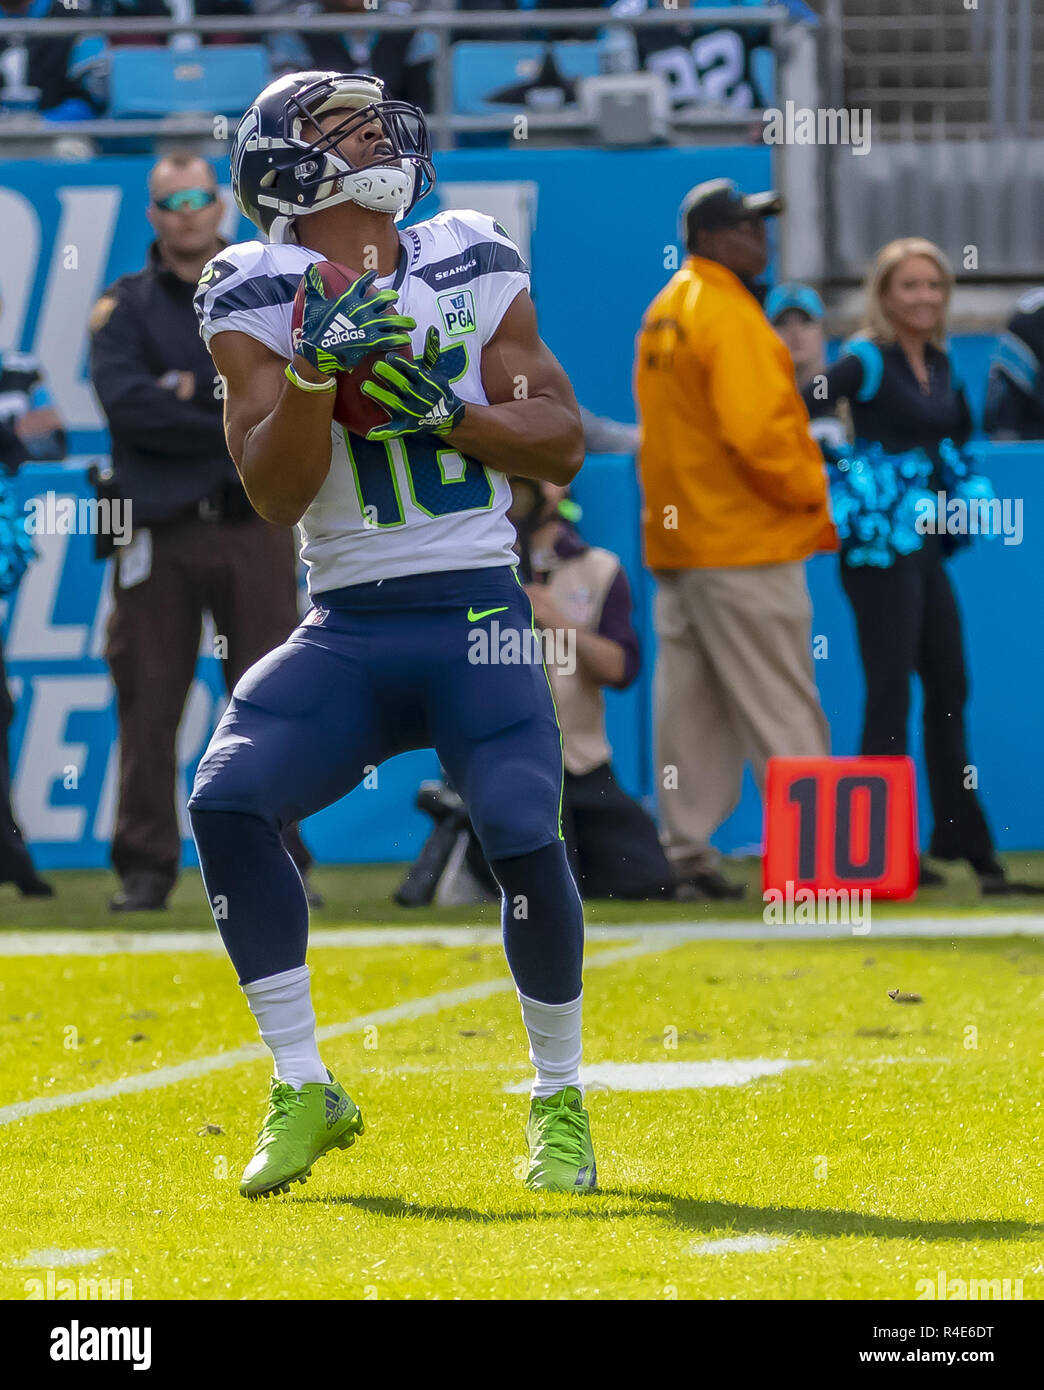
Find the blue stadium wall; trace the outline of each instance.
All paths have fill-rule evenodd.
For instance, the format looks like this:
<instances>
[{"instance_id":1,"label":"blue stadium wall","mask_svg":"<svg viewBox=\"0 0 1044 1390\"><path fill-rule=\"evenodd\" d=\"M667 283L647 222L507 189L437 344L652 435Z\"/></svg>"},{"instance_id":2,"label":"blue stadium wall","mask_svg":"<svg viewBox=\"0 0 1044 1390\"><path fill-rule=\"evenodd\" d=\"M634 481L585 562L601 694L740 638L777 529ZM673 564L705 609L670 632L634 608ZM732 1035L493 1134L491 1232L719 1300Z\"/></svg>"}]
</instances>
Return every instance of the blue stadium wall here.
<instances>
[{"instance_id":1,"label":"blue stadium wall","mask_svg":"<svg viewBox=\"0 0 1044 1390\"><path fill-rule=\"evenodd\" d=\"M596 411L633 419L630 380L633 338L642 310L676 264L676 206L694 182L728 173L749 191L770 185L769 152L761 147L729 150L454 152L438 160L446 203L489 200L516 213L524 226L543 334L567 369L584 404ZM107 571L92 560L90 537L58 534L38 537L40 556L5 613L6 653L17 712L12 734L17 810L42 867L104 866L113 817L116 761L112 691L103 658ZM120 274L140 268L151 233L144 217L146 158L107 158L83 164L0 163L0 344L37 352L46 363L80 458L71 466L26 468L18 482L23 498L50 488L69 497L87 496L84 463L107 446L86 378L84 323L98 292ZM1020 546L982 540L952 564L964 612L973 692L969 718L973 762L1000 847L1044 847L1044 806L1034 792L1042 764L1035 696L1044 664L1039 595L1044 577L1036 520L1044 509L1044 458L1035 445L989 451L997 493L1023 503L1024 533ZM650 727L651 581L641 568L633 460L605 457L590 459L576 486L587 536L621 554L631 576L645 646L646 668L632 691L609 697L609 725L621 781L639 796L653 793ZM411 805L417 782L437 770L431 753L399 757L381 769L376 789L361 789L306 823L306 835L321 861L405 859L417 850L429 823ZM837 582L836 560L824 556L810 563L816 635L827 639L816 673L838 753L855 752L863 694L850 616ZM178 801L183 804L193 771L223 704L220 662L203 655L180 732ZM725 851L755 846L761 837L759 803L749 780L741 804L718 838ZM988 339L959 345L977 403ZM250 233L231 216L227 230L233 238ZM417 211L426 217L441 205L433 197ZM186 838L186 863L195 858Z\"/></svg>"}]
</instances>

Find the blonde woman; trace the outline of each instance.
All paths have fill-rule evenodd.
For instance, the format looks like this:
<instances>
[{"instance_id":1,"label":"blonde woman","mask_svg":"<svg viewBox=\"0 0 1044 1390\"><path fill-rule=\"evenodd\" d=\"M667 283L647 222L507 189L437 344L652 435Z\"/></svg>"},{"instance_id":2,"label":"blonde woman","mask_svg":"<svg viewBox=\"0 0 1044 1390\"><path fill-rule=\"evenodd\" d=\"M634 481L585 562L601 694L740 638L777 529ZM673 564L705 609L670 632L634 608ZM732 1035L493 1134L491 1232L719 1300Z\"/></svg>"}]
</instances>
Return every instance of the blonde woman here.
<instances>
[{"instance_id":1,"label":"blonde woman","mask_svg":"<svg viewBox=\"0 0 1044 1390\"><path fill-rule=\"evenodd\" d=\"M943 441L962 447L973 429L968 403L946 348L946 322L954 275L945 255L931 241L910 237L891 242L878 253L868 275L866 324L824 376L807 386L803 395L813 417L831 415L846 401L855 436L854 454L865 456L863 478L874 477L877 511L863 512L841 556L841 581L854 611L866 683L862 752L868 756L906 753L912 675L920 677L924 698L924 749L934 821L929 854L944 860L967 859L986 893L1007 893L1026 888L1007 881L975 790L966 786L967 750L964 721L967 688L960 615L944 561L954 546L948 535L914 529L911 497L933 494L954 483L948 470L955 453ZM920 477L892 457L923 449ZM923 865L922 884L940 883L940 875ZM899 498L886 508L881 498Z\"/></svg>"}]
</instances>

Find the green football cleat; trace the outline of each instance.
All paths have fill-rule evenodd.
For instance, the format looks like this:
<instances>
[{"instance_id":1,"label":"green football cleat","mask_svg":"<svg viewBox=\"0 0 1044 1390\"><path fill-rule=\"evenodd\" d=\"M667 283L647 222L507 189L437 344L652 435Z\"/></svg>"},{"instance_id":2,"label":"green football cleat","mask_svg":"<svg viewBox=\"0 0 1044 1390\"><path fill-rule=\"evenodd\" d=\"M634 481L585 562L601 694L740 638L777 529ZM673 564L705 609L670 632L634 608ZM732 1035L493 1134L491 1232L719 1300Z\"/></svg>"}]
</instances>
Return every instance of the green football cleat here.
<instances>
[{"instance_id":1,"label":"green football cleat","mask_svg":"<svg viewBox=\"0 0 1044 1390\"><path fill-rule=\"evenodd\" d=\"M549 1097L532 1098L526 1134L530 1158L524 1182L528 1189L550 1191L591 1191L596 1189L596 1163L590 1132L589 1116L579 1089L569 1086Z\"/></svg>"},{"instance_id":2,"label":"green football cleat","mask_svg":"<svg viewBox=\"0 0 1044 1390\"><path fill-rule=\"evenodd\" d=\"M344 1090L330 1074L328 1083L309 1083L296 1090L288 1083L272 1079L269 1106L253 1156L242 1176L239 1189L242 1196L253 1199L277 1192L288 1192L291 1182L305 1183L314 1161L333 1148L348 1149L364 1130L361 1112Z\"/></svg>"}]
</instances>

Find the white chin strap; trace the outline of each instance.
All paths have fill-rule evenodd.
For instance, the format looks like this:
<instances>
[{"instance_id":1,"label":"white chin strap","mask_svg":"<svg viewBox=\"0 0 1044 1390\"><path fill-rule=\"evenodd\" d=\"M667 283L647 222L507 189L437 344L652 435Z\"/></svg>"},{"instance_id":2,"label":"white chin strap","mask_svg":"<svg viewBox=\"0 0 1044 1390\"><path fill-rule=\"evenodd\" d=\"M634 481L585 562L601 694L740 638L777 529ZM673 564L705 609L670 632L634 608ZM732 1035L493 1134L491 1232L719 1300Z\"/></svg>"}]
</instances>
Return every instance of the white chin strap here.
<instances>
[{"instance_id":1,"label":"white chin strap","mask_svg":"<svg viewBox=\"0 0 1044 1390\"><path fill-rule=\"evenodd\" d=\"M354 170L335 156L327 155L327 169L337 171L337 177L324 180L316 207L307 211L318 211L348 201L371 210L392 215L398 222L414 189L417 172L411 165L406 169L387 166ZM274 218L269 234L269 240L275 242L292 242L297 240L293 227L294 220L309 215L306 210L292 215ZM333 192L338 178L341 184L340 191Z\"/></svg>"},{"instance_id":2,"label":"white chin strap","mask_svg":"<svg viewBox=\"0 0 1044 1390\"><path fill-rule=\"evenodd\" d=\"M392 166L382 166L371 169L364 169L346 173L343 179L341 196L371 210L397 215L402 212L412 191L416 172L412 168L408 171Z\"/></svg>"},{"instance_id":3,"label":"white chin strap","mask_svg":"<svg viewBox=\"0 0 1044 1390\"><path fill-rule=\"evenodd\" d=\"M336 155L328 154L324 172L334 176L325 180L318 191L315 210L350 200L362 207L398 218L402 213L413 191L416 172L412 167L383 166L354 169Z\"/></svg>"}]
</instances>

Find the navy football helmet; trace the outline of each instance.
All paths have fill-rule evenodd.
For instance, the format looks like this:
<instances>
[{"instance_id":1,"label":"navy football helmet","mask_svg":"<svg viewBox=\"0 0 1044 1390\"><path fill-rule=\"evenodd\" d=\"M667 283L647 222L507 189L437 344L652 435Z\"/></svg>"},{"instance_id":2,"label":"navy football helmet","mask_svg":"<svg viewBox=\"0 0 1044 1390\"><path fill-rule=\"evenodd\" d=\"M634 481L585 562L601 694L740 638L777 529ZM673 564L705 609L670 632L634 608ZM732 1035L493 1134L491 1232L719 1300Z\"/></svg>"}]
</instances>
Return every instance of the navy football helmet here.
<instances>
[{"instance_id":1,"label":"navy football helmet","mask_svg":"<svg viewBox=\"0 0 1044 1390\"><path fill-rule=\"evenodd\" d=\"M429 132L421 110L408 102L385 99L383 81L371 75L307 71L286 75L266 87L244 115L236 131L230 155L233 195L242 212L273 241L287 240L293 219L347 201L401 218L435 185ZM350 164L338 146L346 136L373 122L379 123L392 152L358 169ZM312 119L333 112L344 112L343 117L321 132Z\"/></svg>"}]
</instances>

